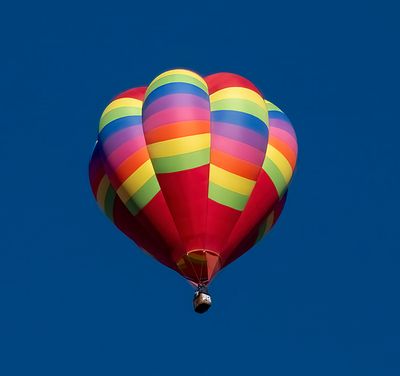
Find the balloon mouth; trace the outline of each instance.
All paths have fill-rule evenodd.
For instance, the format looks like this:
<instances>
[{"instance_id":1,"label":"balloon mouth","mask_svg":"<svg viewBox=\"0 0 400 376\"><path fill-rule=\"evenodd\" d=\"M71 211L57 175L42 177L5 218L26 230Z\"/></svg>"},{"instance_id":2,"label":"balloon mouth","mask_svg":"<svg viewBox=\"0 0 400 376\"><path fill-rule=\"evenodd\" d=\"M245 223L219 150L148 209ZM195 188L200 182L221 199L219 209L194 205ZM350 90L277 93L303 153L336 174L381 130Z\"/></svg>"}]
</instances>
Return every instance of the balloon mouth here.
<instances>
[{"instance_id":1,"label":"balloon mouth","mask_svg":"<svg viewBox=\"0 0 400 376\"><path fill-rule=\"evenodd\" d=\"M221 268L221 260L219 255L215 252L208 250L198 249L196 250L192 250L183 255L176 264L181 275L191 281L198 286L204 286L210 283L211 280Z\"/></svg>"}]
</instances>

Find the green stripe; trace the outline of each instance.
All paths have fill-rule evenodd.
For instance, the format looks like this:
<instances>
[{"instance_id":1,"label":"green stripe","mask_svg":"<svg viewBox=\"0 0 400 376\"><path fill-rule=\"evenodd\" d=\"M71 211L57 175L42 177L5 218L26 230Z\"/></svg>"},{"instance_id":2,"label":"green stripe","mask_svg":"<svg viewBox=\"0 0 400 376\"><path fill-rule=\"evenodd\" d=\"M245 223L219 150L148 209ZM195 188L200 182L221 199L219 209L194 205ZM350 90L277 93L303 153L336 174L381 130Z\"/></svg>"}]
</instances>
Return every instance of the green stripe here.
<instances>
[{"instance_id":1,"label":"green stripe","mask_svg":"<svg viewBox=\"0 0 400 376\"><path fill-rule=\"evenodd\" d=\"M267 110L270 111L274 111L283 112L282 110L272 103L265 102L267 107Z\"/></svg>"},{"instance_id":2,"label":"green stripe","mask_svg":"<svg viewBox=\"0 0 400 376\"><path fill-rule=\"evenodd\" d=\"M210 161L210 148L206 148L198 151L168 157L156 158L152 159L153 166L156 173L168 173L182 171L202 166L208 164Z\"/></svg>"},{"instance_id":3,"label":"green stripe","mask_svg":"<svg viewBox=\"0 0 400 376\"><path fill-rule=\"evenodd\" d=\"M105 214L113 221L113 216L114 202L116 194L116 193L114 189L110 184L107 190L105 198L104 207Z\"/></svg>"},{"instance_id":4,"label":"green stripe","mask_svg":"<svg viewBox=\"0 0 400 376\"><path fill-rule=\"evenodd\" d=\"M238 193L229 190L213 183L209 181L209 188L208 197L213 200L223 205L230 207L239 211L242 211L246 205L248 200L248 196L242 195Z\"/></svg>"},{"instance_id":5,"label":"green stripe","mask_svg":"<svg viewBox=\"0 0 400 376\"><path fill-rule=\"evenodd\" d=\"M136 215L142 208L146 206L155 195L160 191L160 187L157 180L156 176L152 176L133 196L129 199L125 205L133 215Z\"/></svg>"},{"instance_id":6,"label":"green stripe","mask_svg":"<svg viewBox=\"0 0 400 376\"><path fill-rule=\"evenodd\" d=\"M247 113L252 115L256 117L262 121L266 124L268 124L268 113L266 107L264 109L255 103L251 101L244 99L229 98L211 102L211 111L224 110L228 110L239 111Z\"/></svg>"},{"instance_id":7,"label":"green stripe","mask_svg":"<svg viewBox=\"0 0 400 376\"><path fill-rule=\"evenodd\" d=\"M101 117L99 127L99 131L101 131L106 125L112 121L123 117L130 116L140 116L142 111L142 109L137 107L129 106L125 106L127 107L120 107L112 110Z\"/></svg>"},{"instance_id":8,"label":"green stripe","mask_svg":"<svg viewBox=\"0 0 400 376\"><path fill-rule=\"evenodd\" d=\"M165 85L169 83L173 83L180 82L192 84L200 88L208 94L208 89L204 84L204 83L191 76L189 76L182 74L173 74L161 78L156 80L151 83L147 89L146 93L146 97L153 91L159 87Z\"/></svg>"},{"instance_id":9,"label":"green stripe","mask_svg":"<svg viewBox=\"0 0 400 376\"><path fill-rule=\"evenodd\" d=\"M263 169L271 179L273 181L274 185L277 190L279 197L283 197L282 196L285 192L287 188L287 185L284 178L279 169L275 164L270 158L266 158L264 162L262 167Z\"/></svg>"},{"instance_id":10,"label":"green stripe","mask_svg":"<svg viewBox=\"0 0 400 376\"><path fill-rule=\"evenodd\" d=\"M133 216L137 215L140 210L135 201L132 196L125 204L125 206Z\"/></svg>"},{"instance_id":11,"label":"green stripe","mask_svg":"<svg viewBox=\"0 0 400 376\"><path fill-rule=\"evenodd\" d=\"M268 219L268 215L267 218L264 220L262 222L259 228L258 235L256 241L255 241L256 243L260 241L263 237L265 233L266 228Z\"/></svg>"}]
</instances>

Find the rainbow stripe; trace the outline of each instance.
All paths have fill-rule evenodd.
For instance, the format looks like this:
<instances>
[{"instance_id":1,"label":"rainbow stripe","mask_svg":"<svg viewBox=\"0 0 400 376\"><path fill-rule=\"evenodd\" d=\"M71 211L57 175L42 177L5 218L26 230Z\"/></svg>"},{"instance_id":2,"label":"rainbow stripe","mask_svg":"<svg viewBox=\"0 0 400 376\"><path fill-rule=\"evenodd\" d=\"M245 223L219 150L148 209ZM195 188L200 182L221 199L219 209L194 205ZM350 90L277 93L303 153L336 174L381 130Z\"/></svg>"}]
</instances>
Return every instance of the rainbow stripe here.
<instances>
[{"instance_id":1,"label":"rainbow stripe","mask_svg":"<svg viewBox=\"0 0 400 376\"><path fill-rule=\"evenodd\" d=\"M116 200L116 193L110 182L110 181L104 170L104 166L101 157L101 153L98 142L96 144L89 167L90 179L93 195L94 195L99 206L108 218L112 221L114 220L114 211L113 213L115 198Z\"/></svg>"},{"instance_id":2,"label":"rainbow stripe","mask_svg":"<svg viewBox=\"0 0 400 376\"><path fill-rule=\"evenodd\" d=\"M246 87L225 87L210 94L211 114L211 161L209 181L209 199L239 211L244 209L254 187L262 165L268 140L268 110L263 98L256 92Z\"/></svg>"},{"instance_id":3,"label":"rainbow stripe","mask_svg":"<svg viewBox=\"0 0 400 376\"><path fill-rule=\"evenodd\" d=\"M208 164L210 157L210 126L209 121L210 113L207 86L203 79L195 73L185 70L172 70L159 75L147 88L143 109L143 128L149 154L156 173L169 173L187 170Z\"/></svg>"},{"instance_id":4,"label":"rainbow stripe","mask_svg":"<svg viewBox=\"0 0 400 376\"><path fill-rule=\"evenodd\" d=\"M292 177L296 162L298 149L297 148L297 140L292 126L286 115L276 106L269 101L265 101L269 112L270 126L270 136L266 154L265 157L262 168L266 172L273 182L276 189L281 198L285 193Z\"/></svg>"},{"instance_id":5,"label":"rainbow stripe","mask_svg":"<svg viewBox=\"0 0 400 376\"><path fill-rule=\"evenodd\" d=\"M149 155L156 174L157 179L169 210L174 219L176 228L186 249L204 248L204 235L207 211L207 197L211 139L210 132L210 106L207 86L205 82L200 76L193 72L185 70L173 70L164 73L157 77L149 86L146 91L143 107L143 129Z\"/></svg>"},{"instance_id":6,"label":"rainbow stripe","mask_svg":"<svg viewBox=\"0 0 400 376\"><path fill-rule=\"evenodd\" d=\"M110 181L119 197L132 214L136 215L160 190L153 166L151 162L143 132L141 116L143 102L136 98L117 98L108 105L102 115L100 121L98 138L103 152L106 168Z\"/></svg>"}]
</instances>

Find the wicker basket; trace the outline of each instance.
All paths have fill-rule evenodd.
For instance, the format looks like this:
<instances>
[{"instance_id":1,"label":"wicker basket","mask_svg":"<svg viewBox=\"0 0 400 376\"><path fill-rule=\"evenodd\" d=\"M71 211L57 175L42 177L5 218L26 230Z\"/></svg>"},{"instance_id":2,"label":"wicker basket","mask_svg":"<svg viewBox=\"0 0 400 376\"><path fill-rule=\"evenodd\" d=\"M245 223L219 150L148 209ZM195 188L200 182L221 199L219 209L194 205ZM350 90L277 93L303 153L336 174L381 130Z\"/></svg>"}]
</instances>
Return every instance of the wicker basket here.
<instances>
[{"instance_id":1,"label":"wicker basket","mask_svg":"<svg viewBox=\"0 0 400 376\"><path fill-rule=\"evenodd\" d=\"M202 292L196 292L194 297L193 300L193 305L195 312L199 313L203 313L205 312L211 307L212 303L211 297L209 294Z\"/></svg>"}]
</instances>

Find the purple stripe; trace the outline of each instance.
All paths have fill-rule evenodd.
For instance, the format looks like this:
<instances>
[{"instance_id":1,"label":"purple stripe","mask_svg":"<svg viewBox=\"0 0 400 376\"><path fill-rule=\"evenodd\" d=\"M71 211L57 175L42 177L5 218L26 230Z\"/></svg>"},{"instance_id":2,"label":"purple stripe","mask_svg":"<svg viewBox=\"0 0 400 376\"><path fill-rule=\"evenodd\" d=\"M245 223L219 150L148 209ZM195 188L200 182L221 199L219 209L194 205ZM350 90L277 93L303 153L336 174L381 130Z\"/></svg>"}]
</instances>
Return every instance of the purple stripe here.
<instances>
[{"instance_id":1,"label":"purple stripe","mask_svg":"<svg viewBox=\"0 0 400 376\"><path fill-rule=\"evenodd\" d=\"M296 138L296 135L294 130L291 124L290 123L279 119L275 119L271 118L269 121L270 127L277 128L284 130L289 133L295 138Z\"/></svg>"},{"instance_id":2,"label":"purple stripe","mask_svg":"<svg viewBox=\"0 0 400 376\"><path fill-rule=\"evenodd\" d=\"M208 101L196 95L190 94L171 94L158 99L145 108L143 112L143 116L148 117L158 112L168 108L175 107L192 107L199 108L210 109L210 105Z\"/></svg>"},{"instance_id":3,"label":"purple stripe","mask_svg":"<svg viewBox=\"0 0 400 376\"><path fill-rule=\"evenodd\" d=\"M232 139L245 143L256 148L264 153L265 153L267 145L268 138L247 128L242 126L229 123L221 122L211 122L211 134L216 134Z\"/></svg>"},{"instance_id":4,"label":"purple stripe","mask_svg":"<svg viewBox=\"0 0 400 376\"><path fill-rule=\"evenodd\" d=\"M210 120L210 112L208 109L188 107L172 107L156 113L149 117L143 117L143 127L145 132L149 131L163 125L176 122L196 120Z\"/></svg>"},{"instance_id":5,"label":"purple stripe","mask_svg":"<svg viewBox=\"0 0 400 376\"><path fill-rule=\"evenodd\" d=\"M140 136L144 139L143 131L141 126L130 127L123 129L115 133L104 141L102 144L102 148L106 154L110 154L112 152L122 144L130 139L136 138L136 137Z\"/></svg>"},{"instance_id":6,"label":"purple stripe","mask_svg":"<svg viewBox=\"0 0 400 376\"><path fill-rule=\"evenodd\" d=\"M211 152L214 150L218 150L224 152L233 156L239 159L244 160L259 166L263 164L265 153L249 145L221 136L215 134L211 136Z\"/></svg>"},{"instance_id":7,"label":"purple stripe","mask_svg":"<svg viewBox=\"0 0 400 376\"><path fill-rule=\"evenodd\" d=\"M145 144L144 138L139 136L139 137L127 141L107 156L105 158L111 167L112 166L115 170L119 167L122 162L132 155L141 148L146 147L146 142Z\"/></svg>"},{"instance_id":8,"label":"purple stripe","mask_svg":"<svg viewBox=\"0 0 400 376\"><path fill-rule=\"evenodd\" d=\"M298 150L298 147L296 138L286 131L280 128L270 128L270 135L279 139L285 143L297 154Z\"/></svg>"}]
</instances>

